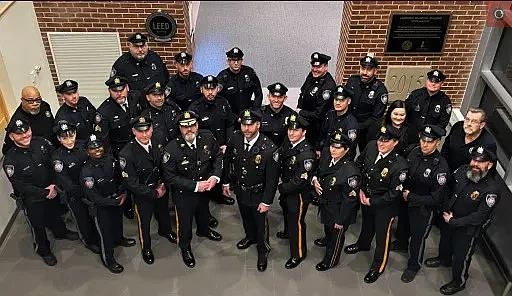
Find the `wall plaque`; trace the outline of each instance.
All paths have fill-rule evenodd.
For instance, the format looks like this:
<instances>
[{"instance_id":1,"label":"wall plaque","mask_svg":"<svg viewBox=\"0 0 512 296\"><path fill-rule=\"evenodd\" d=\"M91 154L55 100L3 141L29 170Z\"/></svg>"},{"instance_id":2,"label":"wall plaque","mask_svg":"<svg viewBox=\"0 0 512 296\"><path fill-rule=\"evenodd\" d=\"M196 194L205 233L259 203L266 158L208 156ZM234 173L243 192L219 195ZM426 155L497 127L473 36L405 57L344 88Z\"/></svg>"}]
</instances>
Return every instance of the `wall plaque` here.
<instances>
[{"instance_id":1,"label":"wall plaque","mask_svg":"<svg viewBox=\"0 0 512 296\"><path fill-rule=\"evenodd\" d=\"M173 17L166 13L160 10L156 12L151 14L146 20L146 28L149 34L157 41L165 42L170 41L175 34L177 30L177 26L176 22Z\"/></svg>"}]
</instances>

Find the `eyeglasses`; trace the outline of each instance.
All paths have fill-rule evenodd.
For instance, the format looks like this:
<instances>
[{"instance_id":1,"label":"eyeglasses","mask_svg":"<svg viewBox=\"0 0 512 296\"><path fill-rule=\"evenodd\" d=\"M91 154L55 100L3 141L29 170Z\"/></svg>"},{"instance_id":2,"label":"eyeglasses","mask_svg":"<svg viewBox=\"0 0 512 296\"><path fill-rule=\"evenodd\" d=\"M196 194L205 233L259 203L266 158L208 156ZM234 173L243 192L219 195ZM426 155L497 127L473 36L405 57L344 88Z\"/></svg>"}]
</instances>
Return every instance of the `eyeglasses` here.
<instances>
[{"instance_id":1,"label":"eyeglasses","mask_svg":"<svg viewBox=\"0 0 512 296\"><path fill-rule=\"evenodd\" d=\"M464 120L464 122L469 122L471 124L476 124L474 125L479 124L483 121L476 120L474 119L472 120L466 117Z\"/></svg>"},{"instance_id":2,"label":"eyeglasses","mask_svg":"<svg viewBox=\"0 0 512 296\"><path fill-rule=\"evenodd\" d=\"M42 99L41 97L37 97L39 98L31 99L21 98L22 100L29 104L34 104L41 103Z\"/></svg>"}]
</instances>

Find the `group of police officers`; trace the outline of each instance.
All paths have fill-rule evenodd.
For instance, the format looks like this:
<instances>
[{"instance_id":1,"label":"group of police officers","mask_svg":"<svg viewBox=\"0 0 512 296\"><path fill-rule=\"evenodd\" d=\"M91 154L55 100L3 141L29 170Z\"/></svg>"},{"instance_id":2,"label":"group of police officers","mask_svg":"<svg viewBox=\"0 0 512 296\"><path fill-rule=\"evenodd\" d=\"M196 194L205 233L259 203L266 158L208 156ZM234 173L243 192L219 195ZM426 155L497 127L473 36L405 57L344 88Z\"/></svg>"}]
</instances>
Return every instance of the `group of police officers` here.
<instances>
[{"instance_id":1,"label":"group of police officers","mask_svg":"<svg viewBox=\"0 0 512 296\"><path fill-rule=\"evenodd\" d=\"M149 265L155 261L151 246L150 225L153 214L158 222L158 234L179 246L185 266L194 267L196 263L191 247L193 218L197 221L196 235L220 242L222 235L213 230L219 223L210 213L209 200L233 206L235 193L245 235L236 245L238 249L247 249L253 244L257 245L259 271L265 271L270 250L268 212L278 191L285 229L277 232L277 238L289 240L290 256L284 265L288 270L297 267L308 255L305 217L310 203L318 206L325 233L313 243L325 249L325 256L315 269L324 271L338 265L344 244L346 231L356 220L358 209L362 211L362 226L358 241L343 248L347 254L369 251L374 235L376 239L373 261L363 281L373 283L383 273L391 250L409 251L409 259L402 277L403 282L412 282L423 263L425 240L438 217L441 234L438 257L426 259L427 267L452 266L452 281L441 287L441 293L451 295L465 288L476 238L490 221L499 196L492 172L496 161L496 145L493 137L485 131L485 111L472 107L463 122L454 125L440 153L439 147L451 114L451 99L440 89L446 77L440 70L430 70L425 87L415 90L405 100L406 130L394 124L380 124L388 103L388 90L376 76L379 64L376 58L368 55L361 58L359 75L352 75L345 86L337 85L328 70L329 56L316 52L311 55L311 70L302 86L296 110L286 106L288 88L279 81L268 86L268 104L264 106L260 81L253 68L243 65L244 52L236 46L226 53L228 66L217 75L204 76L192 71L192 55L182 51L175 56L177 74L171 77L161 58L148 47L146 35L135 33L128 40L129 50L114 63L110 78L105 82L110 95L97 110L86 97L80 96L77 81L66 80L55 89L64 100L54 118L48 104L41 99L38 89L29 85L22 90L21 103L6 128L4 170L11 182L18 207L25 215L32 231L35 250L49 266L58 262L51 250L45 228L49 227L56 239L79 240L94 253L100 254L103 263L112 273L121 273L124 267L115 260L113 249L118 246L131 247L137 242L123 236L123 213L130 220L136 215L143 260ZM77 232L67 229L61 215L69 211L76 223ZM397 216L399 221L395 241L391 241L391 227ZM174 209L176 233L172 230L170 208Z\"/></svg>"}]
</instances>

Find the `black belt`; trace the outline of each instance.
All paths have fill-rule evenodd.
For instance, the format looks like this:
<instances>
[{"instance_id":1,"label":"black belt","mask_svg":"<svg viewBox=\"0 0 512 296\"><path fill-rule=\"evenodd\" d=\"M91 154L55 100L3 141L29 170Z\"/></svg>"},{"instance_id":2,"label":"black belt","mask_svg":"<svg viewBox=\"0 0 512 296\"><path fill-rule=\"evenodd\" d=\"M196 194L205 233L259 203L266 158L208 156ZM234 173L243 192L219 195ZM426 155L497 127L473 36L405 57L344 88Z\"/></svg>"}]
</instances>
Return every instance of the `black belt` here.
<instances>
[{"instance_id":1,"label":"black belt","mask_svg":"<svg viewBox=\"0 0 512 296\"><path fill-rule=\"evenodd\" d=\"M240 188L244 191L248 191L259 192L263 191L263 190L264 184L260 183L262 184L251 185L251 186L240 185Z\"/></svg>"}]
</instances>

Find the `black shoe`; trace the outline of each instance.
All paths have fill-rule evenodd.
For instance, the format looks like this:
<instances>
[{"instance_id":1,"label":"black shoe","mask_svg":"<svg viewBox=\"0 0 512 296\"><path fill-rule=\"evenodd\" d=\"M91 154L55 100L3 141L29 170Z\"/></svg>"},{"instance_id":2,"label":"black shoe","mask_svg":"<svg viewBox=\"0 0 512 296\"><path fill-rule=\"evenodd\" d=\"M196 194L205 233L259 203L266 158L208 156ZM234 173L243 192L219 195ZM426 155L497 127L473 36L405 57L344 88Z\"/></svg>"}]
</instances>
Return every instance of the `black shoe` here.
<instances>
[{"instance_id":1,"label":"black shoe","mask_svg":"<svg viewBox=\"0 0 512 296\"><path fill-rule=\"evenodd\" d=\"M319 198L314 198L311 202L312 205L319 206L320 204Z\"/></svg>"},{"instance_id":2,"label":"black shoe","mask_svg":"<svg viewBox=\"0 0 512 296\"><path fill-rule=\"evenodd\" d=\"M281 239L289 239L289 235L288 231L278 231L276 234L277 237Z\"/></svg>"},{"instance_id":3,"label":"black shoe","mask_svg":"<svg viewBox=\"0 0 512 296\"><path fill-rule=\"evenodd\" d=\"M124 267L115 261L114 261L106 267L113 273L118 274L124 271Z\"/></svg>"},{"instance_id":4,"label":"black shoe","mask_svg":"<svg viewBox=\"0 0 512 296\"><path fill-rule=\"evenodd\" d=\"M57 259L53 253L49 253L48 255L44 256L42 256L43 260L47 265L51 266L55 266L57 263Z\"/></svg>"},{"instance_id":5,"label":"black shoe","mask_svg":"<svg viewBox=\"0 0 512 296\"><path fill-rule=\"evenodd\" d=\"M136 243L136 241L134 239L128 238L123 237L121 240L120 246L127 247L131 247L135 245Z\"/></svg>"},{"instance_id":6,"label":"black shoe","mask_svg":"<svg viewBox=\"0 0 512 296\"><path fill-rule=\"evenodd\" d=\"M101 252L101 250L99 246L95 244L88 244L84 246L92 252L96 254L100 254Z\"/></svg>"},{"instance_id":7,"label":"black shoe","mask_svg":"<svg viewBox=\"0 0 512 296\"><path fill-rule=\"evenodd\" d=\"M382 274L377 271L378 270L372 270L372 269L365 275L364 280L364 282L368 283L372 283L376 281L379 277Z\"/></svg>"},{"instance_id":8,"label":"black shoe","mask_svg":"<svg viewBox=\"0 0 512 296\"><path fill-rule=\"evenodd\" d=\"M218 241L222 240L222 235L215 231L211 229L209 229L207 234L196 233L197 236L202 237L206 237L211 240L214 241Z\"/></svg>"},{"instance_id":9,"label":"black shoe","mask_svg":"<svg viewBox=\"0 0 512 296\"><path fill-rule=\"evenodd\" d=\"M331 268L327 265L327 264L322 261L323 262L318 263L316 266L316 270L319 271L326 271Z\"/></svg>"},{"instance_id":10,"label":"black shoe","mask_svg":"<svg viewBox=\"0 0 512 296\"><path fill-rule=\"evenodd\" d=\"M292 269L298 266L304 258L293 257L289 259L288 260L285 264L285 268L288 269Z\"/></svg>"},{"instance_id":11,"label":"black shoe","mask_svg":"<svg viewBox=\"0 0 512 296\"><path fill-rule=\"evenodd\" d=\"M409 269L406 269L403 273L401 277L402 282L407 283L409 283L413 281L414 280L417 273L417 272L414 271Z\"/></svg>"},{"instance_id":12,"label":"black shoe","mask_svg":"<svg viewBox=\"0 0 512 296\"><path fill-rule=\"evenodd\" d=\"M326 247L327 245L327 238L325 237L317 239L314 241L314 245L322 247Z\"/></svg>"},{"instance_id":13,"label":"black shoe","mask_svg":"<svg viewBox=\"0 0 512 296\"><path fill-rule=\"evenodd\" d=\"M465 284L460 284L459 282L455 281L451 281L450 283L443 285L440 289L440 293L444 295L452 295L456 293L465 289Z\"/></svg>"},{"instance_id":14,"label":"black shoe","mask_svg":"<svg viewBox=\"0 0 512 296\"><path fill-rule=\"evenodd\" d=\"M408 247L403 245L400 241L396 240L395 240L391 243L390 250L390 251L403 252L408 252Z\"/></svg>"},{"instance_id":15,"label":"black shoe","mask_svg":"<svg viewBox=\"0 0 512 296\"><path fill-rule=\"evenodd\" d=\"M448 264L442 261L440 257L433 257L425 260L425 266L429 267L430 268L436 268L441 266L450 267L451 265L452 264Z\"/></svg>"},{"instance_id":16,"label":"black shoe","mask_svg":"<svg viewBox=\"0 0 512 296\"><path fill-rule=\"evenodd\" d=\"M248 238L244 238L237 243L237 248L240 249L246 249L250 247L251 245L256 243L256 241L247 239Z\"/></svg>"},{"instance_id":17,"label":"black shoe","mask_svg":"<svg viewBox=\"0 0 512 296\"><path fill-rule=\"evenodd\" d=\"M132 220L134 217L134 212L133 208L126 208L128 209L124 209L124 216L128 219Z\"/></svg>"},{"instance_id":18,"label":"black shoe","mask_svg":"<svg viewBox=\"0 0 512 296\"><path fill-rule=\"evenodd\" d=\"M192 252L190 249L181 249L183 262L184 262L187 267L192 268L194 267L196 263Z\"/></svg>"},{"instance_id":19,"label":"black shoe","mask_svg":"<svg viewBox=\"0 0 512 296\"><path fill-rule=\"evenodd\" d=\"M215 217L211 216L209 218L208 224L210 228L216 228L218 225L219 224L217 219Z\"/></svg>"},{"instance_id":20,"label":"black shoe","mask_svg":"<svg viewBox=\"0 0 512 296\"><path fill-rule=\"evenodd\" d=\"M153 253L151 249L143 249L142 251L142 255L143 259L146 263L151 265L152 264L154 263L154 257Z\"/></svg>"},{"instance_id":21,"label":"black shoe","mask_svg":"<svg viewBox=\"0 0 512 296\"><path fill-rule=\"evenodd\" d=\"M161 236L165 238L170 242L174 244L177 244L177 236L175 232L173 231L172 231L168 234L158 234Z\"/></svg>"},{"instance_id":22,"label":"black shoe","mask_svg":"<svg viewBox=\"0 0 512 296\"><path fill-rule=\"evenodd\" d=\"M79 236L77 232L69 230L67 230L67 232L62 236L56 236L55 239L60 240L66 240L75 241L79 240Z\"/></svg>"},{"instance_id":23,"label":"black shoe","mask_svg":"<svg viewBox=\"0 0 512 296\"><path fill-rule=\"evenodd\" d=\"M345 253L350 254L355 254L361 251L369 251L369 249L364 249L360 248L357 244L353 244L346 246L344 249Z\"/></svg>"},{"instance_id":24,"label":"black shoe","mask_svg":"<svg viewBox=\"0 0 512 296\"><path fill-rule=\"evenodd\" d=\"M235 202L234 198L229 197L222 195L222 197L220 197L214 201L218 204L229 205L233 205Z\"/></svg>"},{"instance_id":25,"label":"black shoe","mask_svg":"<svg viewBox=\"0 0 512 296\"><path fill-rule=\"evenodd\" d=\"M260 252L262 253L258 253L257 267L258 271L262 272L266 270L267 268L267 264L268 252Z\"/></svg>"}]
</instances>

